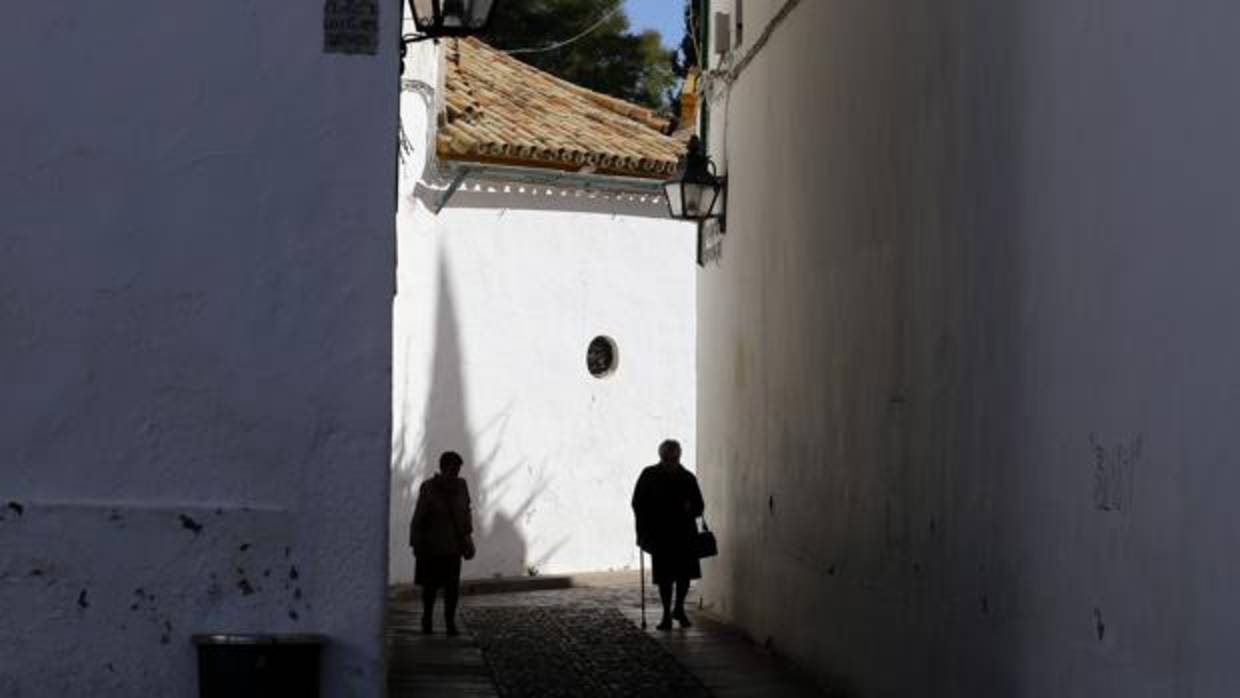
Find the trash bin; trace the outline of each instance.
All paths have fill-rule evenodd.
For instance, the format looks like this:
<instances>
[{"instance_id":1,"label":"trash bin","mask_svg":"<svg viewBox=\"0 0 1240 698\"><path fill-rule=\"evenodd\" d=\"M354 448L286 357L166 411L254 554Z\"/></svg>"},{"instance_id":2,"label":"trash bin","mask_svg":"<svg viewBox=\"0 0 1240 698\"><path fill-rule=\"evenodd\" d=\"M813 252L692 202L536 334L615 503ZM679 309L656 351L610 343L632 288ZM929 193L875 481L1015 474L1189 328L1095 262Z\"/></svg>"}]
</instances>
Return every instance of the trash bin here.
<instances>
[{"instance_id":1,"label":"trash bin","mask_svg":"<svg viewBox=\"0 0 1240 698\"><path fill-rule=\"evenodd\" d=\"M193 636L198 658L199 698L265 698L275 696L294 698L317 698L319 694L320 653L325 641L325 636L313 634L212 634Z\"/></svg>"}]
</instances>

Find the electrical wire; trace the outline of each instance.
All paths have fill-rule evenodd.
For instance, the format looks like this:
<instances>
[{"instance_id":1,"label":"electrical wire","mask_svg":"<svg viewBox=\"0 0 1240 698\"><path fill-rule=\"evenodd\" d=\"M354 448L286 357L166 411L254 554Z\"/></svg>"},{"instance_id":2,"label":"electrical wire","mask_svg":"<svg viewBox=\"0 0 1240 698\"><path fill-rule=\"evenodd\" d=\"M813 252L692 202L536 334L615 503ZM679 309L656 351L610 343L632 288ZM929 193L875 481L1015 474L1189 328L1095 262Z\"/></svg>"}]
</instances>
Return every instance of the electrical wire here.
<instances>
[{"instance_id":1,"label":"electrical wire","mask_svg":"<svg viewBox=\"0 0 1240 698\"><path fill-rule=\"evenodd\" d=\"M534 48L522 48L505 50L506 54L526 54L547 52L560 49L572 44L588 36L617 14L623 8L623 4L618 4L605 14L601 18L588 28L580 33L568 39L544 47Z\"/></svg>"}]
</instances>

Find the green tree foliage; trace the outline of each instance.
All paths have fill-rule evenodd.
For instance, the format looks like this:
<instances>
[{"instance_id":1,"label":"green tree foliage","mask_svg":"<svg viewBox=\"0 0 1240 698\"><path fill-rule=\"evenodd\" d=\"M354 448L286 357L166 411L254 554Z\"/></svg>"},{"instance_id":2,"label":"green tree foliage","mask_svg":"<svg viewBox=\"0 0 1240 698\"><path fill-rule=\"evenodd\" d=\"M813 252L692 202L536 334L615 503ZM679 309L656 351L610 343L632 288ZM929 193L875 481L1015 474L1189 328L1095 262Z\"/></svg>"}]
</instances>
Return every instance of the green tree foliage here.
<instances>
[{"instance_id":1,"label":"green tree foliage","mask_svg":"<svg viewBox=\"0 0 1240 698\"><path fill-rule=\"evenodd\" d=\"M496 48L514 51L514 57L561 78L603 93L660 110L666 110L670 105L677 79L673 72L672 51L665 49L658 31L632 32L622 5L624 0L503 0L497 7L490 29L483 39ZM545 49L578 36L597 24L597 29L566 45L548 50L526 51L530 49Z\"/></svg>"},{"instance_id":2,"label":"green tree foliage","mask_svg":"<svg viewBox=\"0 0 1240 698\"><path fill-rule=\"evenodd\" d=\"M685 0L683 14L683 35L676 51L672 55L672 71L675 77L682 78L686 77L692 69L699 66L697 43L700 33L697 23L697 17L701 11L695 9L694 4L699 0Z\"/></svg>"}]
</instances>

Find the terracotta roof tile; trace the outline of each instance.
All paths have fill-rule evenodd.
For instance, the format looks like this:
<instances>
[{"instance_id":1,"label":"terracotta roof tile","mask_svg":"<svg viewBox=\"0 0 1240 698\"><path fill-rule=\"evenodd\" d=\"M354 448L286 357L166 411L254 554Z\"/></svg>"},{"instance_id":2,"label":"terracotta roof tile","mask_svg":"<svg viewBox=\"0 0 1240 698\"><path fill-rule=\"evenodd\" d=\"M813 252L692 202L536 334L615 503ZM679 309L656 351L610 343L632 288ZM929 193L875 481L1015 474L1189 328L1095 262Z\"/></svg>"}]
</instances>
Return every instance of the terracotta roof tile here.
<instances>
[{"instance_id":1,"label":"terracotta roof tile","mask_svg":"<svg viewBox=\"0 0 1240 698\"><path fill-rule=\"evenodd\" d=\"M663 134L669 121L651 110L569 83L528 65L473 38L447 40L444 110L440 115L437 149L440 158L550 168L574 171L588 169L598 173L662 179L671 176L685 147L682 141Z\"/></svg>"}]
</instances>

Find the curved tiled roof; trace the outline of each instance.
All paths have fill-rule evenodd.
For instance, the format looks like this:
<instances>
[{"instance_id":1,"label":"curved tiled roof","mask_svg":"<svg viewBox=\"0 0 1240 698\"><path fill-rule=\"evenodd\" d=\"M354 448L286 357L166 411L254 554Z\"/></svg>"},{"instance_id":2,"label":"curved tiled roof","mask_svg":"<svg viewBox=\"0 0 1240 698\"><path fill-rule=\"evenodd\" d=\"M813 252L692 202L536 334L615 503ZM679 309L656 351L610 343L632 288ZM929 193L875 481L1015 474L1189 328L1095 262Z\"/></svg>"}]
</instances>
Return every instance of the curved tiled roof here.
<instances>
[{"instance_id":1,"label":"curved tiled roof","mask_svg":"<svg viewBox=\"0 0 1240 698\"><path fill-rule=\"evenodd\" d=\"M648 109L577 86L530 66L474 38L446 40L445 108L439 117L437 150L440 158L660 179L671 177L685 144L663 133L669 120Z\"/></svg>"}]
</instances>

